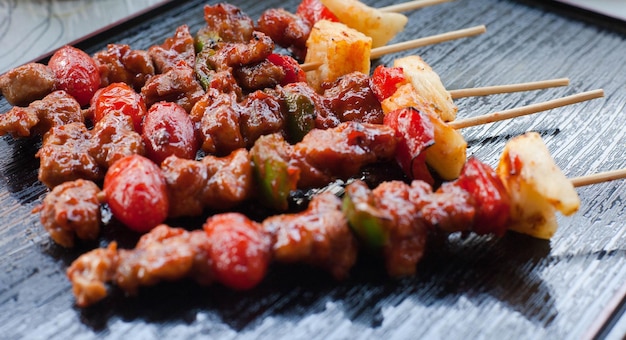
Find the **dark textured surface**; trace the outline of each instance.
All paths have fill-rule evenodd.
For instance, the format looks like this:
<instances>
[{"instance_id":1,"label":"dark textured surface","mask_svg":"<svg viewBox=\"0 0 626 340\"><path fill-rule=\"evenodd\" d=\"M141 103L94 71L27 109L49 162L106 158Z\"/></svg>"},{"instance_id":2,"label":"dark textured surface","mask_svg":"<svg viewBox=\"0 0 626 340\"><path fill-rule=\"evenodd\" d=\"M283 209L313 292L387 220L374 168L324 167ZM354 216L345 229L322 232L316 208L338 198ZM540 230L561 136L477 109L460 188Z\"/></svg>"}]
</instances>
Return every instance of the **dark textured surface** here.
<instances>
[{"instance_id":1,"label":"dark textured surface","mask_svg":"<svg viewBox=\"0 0 626 340\"><path fill-rule=\"evenodd\" d=\"M273 268L265 281L251 292L237 293L218 287L202 288L187 282L163 284L141 290L139 297L128 298L114 288L111 297L95 307L82 310L75 307L71 289L63 272L73 259L96 244L84 245L79 249L66 250L54 245L30 210L39 203L46 190L37 180L36 140L15 141L6 137L0 139L0 276L0 338L188 338L199 336L210 338L325 338L577 338L609 333L603 326L614 318L626 279L626 182L622 180L578 189L583 205L575 217L559 218L560 228L552 241L542 241L511 233L500 239L487 237L451 238L432 242L416 276L398 281L387 279L376 259L362 259L348 281L337 283L322 273L303 268ZM432 46L402 54L419 53L439 74L449 89L568 77L572 80L569 87L541 91L457 100L460 118L514 107L599 88L606 91L606 98L508 121L462 131L469 144L468 152L494 166L507 139L531 130L540 132L559 166L570 177L626 167L626 61L626 40L618 23L533 1L461 0L408 13L410 25L397 41L483 24L489 32L481 36ZM202 23L202 1L186 1L112 30L106 35L94 37L79 46L92 54L110 42L127 43L138 49L163 41L179 24L189 24L194 32ZM234 1L255 19L265 7L282 6L294 11L296 1ZM116 236L131 245L135 238L111 227L99 241L102 246ZM378 63L390 64L397 55L384 57ZM0 111L9 110L5 100L1 100ZM392 1L379 1L370 5L383 6Z\"/></svg>"}]
</instances>

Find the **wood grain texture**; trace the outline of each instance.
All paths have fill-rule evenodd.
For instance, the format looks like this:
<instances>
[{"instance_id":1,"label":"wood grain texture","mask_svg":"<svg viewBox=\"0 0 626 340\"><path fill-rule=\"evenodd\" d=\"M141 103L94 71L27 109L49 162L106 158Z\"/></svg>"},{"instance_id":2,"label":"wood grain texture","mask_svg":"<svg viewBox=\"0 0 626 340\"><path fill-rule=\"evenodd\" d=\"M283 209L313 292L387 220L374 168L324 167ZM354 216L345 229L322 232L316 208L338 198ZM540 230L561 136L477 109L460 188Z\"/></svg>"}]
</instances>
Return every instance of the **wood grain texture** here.
<instances>
[{"instance_id":1,"label":"wood grain texture","mask_svg":"<svg viewBox=\"0 0 626 340\"><path fill-rule=\"evenodd\" d=\"M387 279L378 260L363 257L346 282L335 282L325 274L302 267L273 267L266 280L251 292L233 292L217 286L201 288L189 282L169 283L142 289L139 296L131 298L114 289L110 298L91 308L77 309L64 270L82 252L120 237L124 246L131 246L136 237L110 226L96 244L87 244L69 251L54 245L30 210L40 202L46 190L37 180L36 140L13 140L7 137L0 139L0 267L0 333L2 338L185 338L318 339L421 338L580 338L608 331L602 328L611 317L626 281L626 180L579 188L582 208L575 216L559 219L560 229L550 242L511 233L502 238L451 235L448 239L432 241L415 277L399 280ZM408 13L410 25L395 42L483 24L487 25L487 34L384 57L374 62L389 65L396 56L418 53L432 66L449 89L569 77L571 86L546 90L457 100L460 118L538 102L598 88L605 89L606 98L517 119L462 130L472 154L494 166L507 139L530 130L540 132L560 168L571 177L626 167L626 62L626 37L594 18L588 23L573 18L568 10L529 1L460 0ZM187 1L80 44L91 54L111 42L126 43L138 49L164 41L179 24L188 24L194 32L202 25L202 1ZM294 11L297 1L232 1L256 19L264 8L282 6ZM384 0L366 2L377 7L393 4ZM9 107L2 99L0 111L7 111Z\"/></svg>"}]
</instances>

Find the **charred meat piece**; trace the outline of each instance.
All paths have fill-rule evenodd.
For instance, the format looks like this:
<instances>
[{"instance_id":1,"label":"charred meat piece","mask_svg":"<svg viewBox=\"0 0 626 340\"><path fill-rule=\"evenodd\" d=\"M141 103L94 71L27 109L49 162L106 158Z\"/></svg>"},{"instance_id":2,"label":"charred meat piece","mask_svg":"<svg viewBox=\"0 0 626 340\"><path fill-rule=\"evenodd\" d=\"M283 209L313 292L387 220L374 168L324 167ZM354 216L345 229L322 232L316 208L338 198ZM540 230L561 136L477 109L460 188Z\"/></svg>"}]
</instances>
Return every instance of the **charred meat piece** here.
<instances>
[{"instance_id":1,"label":"charred meat piece","mask_svg":"<svg viewBox=\"0 0 626 340\"><path fill-rule=\"evenodd\" d=\"M214 89L209 89L206 95L196 104L191 112L191 118L197 124L200 137L202 149L206 152L217 155L225 155L239 148L246 147L251 147L259 136L283 130L283 119L282 106L280 100L264 92L257 91L248 96L244 101L238 103L235 93L222 93Z\"/></svg>"},{"instance_id":2,"label":"charred meat piece","mask_svg":"<svg viewBox=\"0 0 626 340\"><path fill-rule=\"evenodd\" d=\"M145 150L141 136L133 130L132 118L120 112L111 112L96 124L93 130L88 130L83 123L72 123L53 128L44 136L43 145L36 155L40 159L39 180L47 186L51 188L64 182L79 179L85 179L95 181L103 179L107 168L118 159L131 154L143 154Z\"/></svg>"},{"instance_id":3,"label":"charred meat piece","mask_svg":"<svg viewBox=\"0 0 626 340\"><path fill-rule=\"evenodd\" d=\"M99 248L86 253L77 258L66 271L66 275L72 284L72 290L75 297L77 306L84 307L97 303L107 296L107 283L113 281L118 267L119 259L117 249L117 245L114 241L106 248Z\"/></svg>"},{"instance_id":4,"label":"charred meat piece","mask_svg":"<svg viewBox=\"0 0 626 340\"><path fill-rule=\"evenodd\" d=\"M307 210L300 213L279 215L269 217L263 221L263 227L272 235L273 257L275 261L285 263L295 263L302 262L329 271L336 279L343 279L347 277L357 258L357 245L356 240L349 228L346 217L341 211L341 200L329 193L324 193L313 198Z\"/></svg>"},{"instance_id":5,"label":"charred meat piece","mask_svg":"<svg viewBox=\"0 0 626 340\"><path fill-rule=\"evenodd\" d=\"M75 122L83 122L84 120L80 105L75 99L64 91L55 91L42 98L44 99L34 101L27 107L14 107L3 115L0 115L0 136L8 133L16 137L27 137L33 135L42 135L52 128Z\"/></svg>"},{"instance_id":6,"label":"charred meat piece","mask_svg":"<svg viewBox=\"0 0 626 340\"><path fill-rule=\"evenodd\" d=\"M346 180L357 175L364 166L393 159L397 142L393 130L387 126L346 122L335 128L324 130L315 129L306 134L302 141L293 145L289 144L282 135L277 133L259 137L250 152L257 188L256 193L261 203L270 208L284 212L289 206L288 199L291 191L298 189L308 189L324 186L338 179Z\"/></svg>"},{"instance_id":7,"label":"charred meat piece","mask_svg":"<svg viewBox=\"0 0 626 340\"><path fill-rule=\"evenodd\" d=\"M44 137L42 146L36 155L40 160L40 165L38 177L42 183L51 188L64 182L80 179L84 179L94 181L101 180L104 176L104 171L88 153L91 145L91 134L83 123L70 123L70 124L59 126L51 129Z\"/></svg>"},{"instance_id":8,"label":"charred meat piece","mask_svg":"<svg viewBox=\"0 0 626 340\"><path fill-rule=\"evenodd\" d=\"M207 168L202 162L193 160L179 158L175 156L170 156L164 160L161 166L167 185L169 208L168 216L172 217L185 216L197 216L202 214L205 205L202 199L205 187L209 177Z\"/></svg>"},{"instance_id":9,"label":"charred meat piece","mask_svg":"<svg viewBox=\"0 0 626 340\"><path fill-rule=\"evenodd\" d=\"M76 238L83 240L95 240L99 234L101 221L100 206L98 195L101 190L96 184L90 181L80 179L78 180L64 183L56 187L45 197L41 206L39 207L41 223L56 243L64 247L73 247Z\"/></svg>"},{"instance_id":10,"label":"charred meat piece","mask_svg":"<svg viewBox=\"0 0 626 340\"><path fill-rule=\"evenodd\" d=\"M209 241L205 232L201 230L191 232L178 228L171 228L165 225L159 225L147 234L143 235L134 249L126 250L122 249L118 250L115 241L107 247L93 250L82 255L71 264L66 273L72 284L74 294L76 298L76 304L80 307L85 307L96 303L105 298L107 294L107 284L113 282L126 292L130 294L135 294L140 286L152 285L165 280L177 280L186 277L195 277L199 283L208 283L212 281L211 276L210 261L207 254L210 247Z\"/></svg>"},{"instance_id":11,"label":"charred meat piece","mask_svg":"<svg viewBox=\"0 0 626 340\"><path fill-rule=\"evenodd\" d=\"M364 123L382 124L384 115L381 105L370 86L369 85L370 81L368 76L359 72L354 72L338 78L335 82L323 84L324 95L329 107L338 117L342 122L347 121L354 121Z\"/></svg>"},{"instance_id":12,"label":"charred meat piece","mask_svg":"<svg viewBox=\"0 0 626 340\"><path fill-rule=\"evenodd\" d=\"M239 105L240 117L240 130L246 147L250 148L260 136L277 132L283 130L284 123L282 107L282 102L277 98L262 91L256 91L251 94Z\"/></svg>"},{"instance_id":13,"label":"charred meat piece","mask_svg":"<svg viewBox=\"0 0 626 340\"><path fill-rule=\"evenodd\" d=\"M220 3L213 6L205 5L204 10L204 18L207 24L203 30L213 32L225 42L240 43L246 42L251 39L254 28L254 24L253 20L235 6L225 3Z\"/></svg>"},{"instance_id":14,"label":"charred meat piece","mask_svg":"<svg viewBox=\"0 0 626 340\"><path fill-rule=\"evenodd\" d=\"M239 149L228 156L220 158L212 156L207 156L200 161L186 160L171 156L164 161L161 167L166 180L170 205L169 217L185 216L196 216L201 214L204 208L219 209L226 209L235 206L250 197L253 186L252 169L249 155L246 149Z\"/></svg>"},{"instance_id":15,"label":"charred meat piece","mask_svg":"<svg viewBox=\"0 0 626 340\"><path fill-rule=\"evenodd\" d=\"M416 217L420 211L418 202L432 192L430 186L423 182L415 182L410 186L402 182L394 181L385 182L374 189L372 193L375 204L384 216L389 217L387 225L388 229L388 242L382 247L387 271L390 276L395 277L411 275L415 274L417 264L423 255L426 244L428 227L424 221Z\"/></svg>"},{"instance_id":16,"label":"charred meat piece","mask_svg":"<svg viewBox=\"0 0 626 340\"><path fill-rule=\"evenodd\" d=\"M224 209L232 207L240 203L251 196L251 192L253 187L252 168L249 154L246 149L240 149L235 151L226 157L219 158L208 155L201 161L207 166L209 178L204 193L204 199L206 206L217 209Z\"/></svg>"},{"instance_id":17,"label":"charred meat piece","mask_svg":"<svg viewBox=\"0 0 626 340\"><path fill-rule=\"evenodd\" d=\"M106 50L101 51L94 54L93 58L97 65L100 73L101 81L100 87L103 88L111 84L118 82L126 83L138 91L143 87L147 80L155 74L155 68L148 52L141 50L132 50L129 45L119 44L108 44Z\"/></svg>"},{"instance_id":18,"label":"charred meat piece","mask_svg":"<svg viewBox=\"0 0 626 340\"><path fill-rule=\"evenodd\" d=\"M274 43L269 36L257 31L254 31L249 41L233 43L229 42L221 42L217 43L214 49L215 53L211 55L207 58L207 64L213 69L218 71L250 65L256 64L265 60L272 52L274 48Z\"/></svg>"},{"instance_id":19,"label":"charred meat piece","mask_svg":"<svg viewBox=\"0 0 626 340\"><path fill-rule=\"evenodd\" d=\"M148 107L157 102L162 101L174 102L181 106L189 113L194 105L205 93L203 89L196 79L193 68L185 61L180 61L171 67L164 73L156 75L148 80L146 84L141 88L141 93Z\"/></svg>"},{"instance_id":20,"label":"charred meat piece","mask_svg":"<svg viewBox=\"0 0 626 340\"><path fill-rule=\"evenodd\" d=\"M111 112L103 117L95 126L91 133L88 151L89 155L94 158L97 164L106 171L113 163L120 159L133 154L145 155L145 148L141 135L134 131L133 118L120 112Z\"/></svg>"},{"instance_id":21,"label":"charred meat piece","mask_svg":"<svg viewBox=\"0 0 626 340\"><path fill-rule=\"evenodd\" d=\"M238 83L245 91L250 92L257 90L262 90L268 88L273 88L281 83L285 76L284 69L266 60L265 60L253 65L233 69L233 73Z\"/></svg>"},{"instance_id":22,"label":"charred meat piece","mask_svg":"<svg viewBox=\"0 0 626 340\"><path fill-rule=\"evenodd\" d=\"M114 279L116 284L127 293L135 294L140 286L150 286L162 281L174 281L189 276L194 264L194 259L198 251L195 246L199 244L190 242L191 238L203 239L203 241L208 242L206 235L203 231L190 232L179 228L171 228L165 225L160 225L141 237L134 249L118 251L119 260Z\"/></svg>"},{"instance_id":23,"label":"charred meat piece","mask_svg":"<svg viewBox=\"0 0 626 340\"><path fill-rule=\"evenodd\" d=\"M446 231L454 223L462 223L453 231L469 230L473 216L473 208L468 200L469 195L461 190L453 192L445 191L433 193L432 189L426 182L415 180L410 185L400 181L384 182L371 191L363 181L352 182L346 188L343 208L351 226L365 246L380 252L383 256L388 274L393 277L401 277L415 274L417 264L423 256L429 230L436 228Z\"/></svg>"},{"instance_id":24,"label":"charred meat piece","mask_svg":"<svg viewBox=\"0 0 626 340\"><path fill-rule=\"evenodd\" d=\"M164 73L176 67L181 61L185 62L188 66L194 66L195 56L194 40L189 31L189 27L187 25L183 25L178 27L173 37L167 38L162 45L154 45L149 48L148 52L154 62L158 73Z\"/></svg>"},{"instance_id":25,"label":"charred meat piece","mask_svg":"<svg viewBox=\"0 0 626 340\"><path fill-rule=\"evenodd\" d=\"M461 188L451 183L444 183L421 209L421 217L433 230L434 228L448 232L465 231L469 231L473 225L476 212L476 208L470 194Z\"/></svg>"},{"instance_id":26,"label":"charred meat piece","mask_svg":"<svg viewBox=\"0 0 626 340\"><path fill-rule=\"evenodd\" d=\"M393 159L397 143L394 130L384 125L364 124L353 122L344 122L335 128L326 130L316 129L309 132L300 143L294 145L290 163L301 169L301 175L298 184L298 188L306 188L322 186L337 178L346 179L356 174L364 165Z\"/></svg>"},{"instance_id":27,"label":"charred meat piece","mask_svg":"<svg viewBox=\"0 0 626 340\"><path fill-rule=\"evenodd\" d=\"M196 124L201 143L201 148L206 152L217 155L224 155L228 154L232 151L245 146L245 142L241 134L237 98L235 93L225 93L221 92L216 89L208 89L207 93L195 104L190 114L192 120Z\"/></svg>"},{"instance_id":28,"label":"charred meat piece","mask_svg":"<svg viewBox=\"0 0 626 340\"><path fill-rule=\"evenodd\" d=\"M269 9L262 13L257 23L257 29L271 37L274 42L278 45L289 49L294 53L299 60L303 60L306 52L306 40L308 39L311 29L311 24L307 21L298 16L291 13L283 9Z\"/></svg>"},{"instance_id":29,"label":"charred meat piece","mask_svg":"<svg viewBox=\"0 0 626 340\"><path fill-rule=\"evenodd\" d=\"M9 104L17 106L26 106L32 102L43 98L54 90L55 82L56 81L54 73L48 66L38 63L29 63L13 69L0 76L0 91Z\"/></svg>"}]
</instances>

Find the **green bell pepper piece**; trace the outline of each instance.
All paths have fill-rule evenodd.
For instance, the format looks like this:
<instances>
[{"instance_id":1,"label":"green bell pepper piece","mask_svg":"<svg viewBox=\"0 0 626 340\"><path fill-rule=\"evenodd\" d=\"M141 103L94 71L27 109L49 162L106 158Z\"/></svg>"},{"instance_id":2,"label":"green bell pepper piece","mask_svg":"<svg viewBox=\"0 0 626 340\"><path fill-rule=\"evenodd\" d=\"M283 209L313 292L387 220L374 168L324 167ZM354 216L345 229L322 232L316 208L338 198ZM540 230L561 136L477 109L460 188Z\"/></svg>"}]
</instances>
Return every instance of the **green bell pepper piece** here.
<instances>
[{"instance_id":1,"label":"green bell pepper piece","mask_svg":"<svg viewBox=\"0 0 626 340\"><path fill-rule=\"evenodd\" d=\"M301 93L286 92L284 97L287 109L285 117L285 129L288 142L294 144L301 141L308 132L315 128L316 113L314 104L312 99Z\"/></svg>"},{"instance_id":2,"label":"green bell pepper piece","mask_svg":"<svg viewBox=\"0 0 626 340\"><path fill-rule=\"evenodd\" d=\"M389 236L387 224L389 220L375 205L371 191L363 181L355 181L346 187L342 205L342 210L346 216L350 226L359 238L370 248L379 248L387 243Z\"/></svg>"}]
</instances>

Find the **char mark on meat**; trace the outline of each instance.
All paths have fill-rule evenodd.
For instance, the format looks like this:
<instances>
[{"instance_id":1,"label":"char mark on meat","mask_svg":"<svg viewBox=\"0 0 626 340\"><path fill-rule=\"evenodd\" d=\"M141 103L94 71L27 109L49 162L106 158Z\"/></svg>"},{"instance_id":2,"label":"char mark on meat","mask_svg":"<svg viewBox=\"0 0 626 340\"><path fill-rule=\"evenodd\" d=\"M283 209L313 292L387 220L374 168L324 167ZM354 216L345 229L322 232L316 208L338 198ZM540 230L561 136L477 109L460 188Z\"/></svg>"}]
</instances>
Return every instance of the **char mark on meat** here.
<instances>
[{"instance_id":1,"label":"char mark on meat","mask_svg":"<svg viewBox=\"0 0 626 340\"><path fill-rule=\"evenodd\" d=\"M222 93L214 89L210 89L207 93L194 107L190 116L197 126L202 148L205 152L216 155L227 155L237 149L245 147L251 147L259 136L276 132L282 131L284 122L282 105L280 99L261 91L254 92L241 102L237 102L236 93Z\"/></svg>"},{"instance_id":2,"label":"char mark on meat","mask_svg":"<svg viewBox=\"0 0 626 340\"><path fill-rule=\"evenodd\" d=\"M64 182L79 179L98 181L103 179L107 168L117 160L125 156L133 154L144 154L145 150L141 136L133 130L132 118L119 112L112 112L104 117L95 126L93 130L88 130L84 123L72 123L52 128L44 137L42 146L36 155L40 160L39 180L47 186L51 188Z\"/></svg>"},{"instance_id":3,"label":"char mark on meat","mask_svg":"<svg viewBox=\"0 0 626 340\"><path fill-rule=\"evenodd\" d=\"M107 284L114 283L128 294L135 294L140 286L153 285L161 281L173 281L188 277L194 278L199 284L208 284L212 282L211 262L208 257L208 249L210 249L210 241L204 231L200 230L189 232L183 229L161 225L156 227L149 233L142 236L134 249L117 249L117 245L114 241L106 248L95 249L82 255L71 264L66 273L71 283L76 300L76 304L80 307L86 307L102 300L108 295Z\"/></svg>"},{"instance_id":4,"label":"char mark on meat","mask_svg":"<svg viewBox=\"0 0 626 340\"><path fill-rule=\"evenodd\" d=\"M253 183L251 161L247 150L240 149L225 157L207 156L199 161L181 159L174 156L168 157L163 163L161 167L166 180L170 206L169 217L187 216L196 216L201 214L205 208L222 210L234 207L249 198L252 194Z\"/></svg>"},{"instance_id":5,"label":"char mark on meat","mask_svg":"<svg viewBox=\"0 0 626 340\"><path fill-rule=\"evenodd\" d=\"M203 89L196 79L194 71L192 67L184 61L180 61L163 74L159 74L149 79L145 86L141 89L141 93L148 107L157 102L162 101L176 102L188 112L190 112L194 105L205 93Z\"/></svg>"},{"instance_id":6,"label":"char mark on meat","mask_svg":"<svg viewBox=\"0 0 626 340\"><path fill-rule=\"evenodd\" d=\"M266 60L259 62L259 63L234 69L233 72L238 83L245 91L250 92L269 88L273 88L280 84L285 75L284 69Z\"/></svg>"},{"instance_id":7,"label":"char mark on meat","mask_svg":"<svg viewBox=\"0 0 626 340\"><path fill-rule=\"evenodd\" d=\"M204 18L207 24L205 30L211 32L215 32L223 41L233 43L243 43L249 41L252 37L254 29L254 24L253 20L235 6L225 3L220 3L213 6L205 5L204 10Z\"/></svg>"},{"instance_id":8,"label":"char mark on meat","mask_svg":"<svg viewBox=\"0 0 626 340\"><path fill-rule=\"evenodd\" d=\"M129 45L119 44L108 44L106 50L101 51L94 54L93 58L97 65L100 73L101 79L100 87L103 88L111 84L119 82L125 83L134 88L138 93L145 84L155 73L155 68L151 56L147 51L139 50L132 50Z\"/></svg>"},{"instance_id":9,"label":"char mark on meat","mask_svg":"<svg viewBox=\"0 0 626 340\"><path fill-rule=\"evenodd\" d=\"M263 222L263 227L272 235L273 259L278 262L285 263L305 263L327 270L337 279L345 279L356 261L357 255L357 243L348 225L347 220L341 210L341 200L329 193L324 193L313 198L309 205L308 209L300 213L278 215L267 218Z\"/></svg>"},{"instance_id":10,"label":"char mark on meat","mask_svg":"<svg viewBox=\"0 0 626 340\"><path fill-rule=\"evenodd\" d=\"M193 66L195 61L195 55L194 40L187 25L183 25L178 27L173 37L167 38L163 44L151 46L148 51L154 62L154 64L158 73L164 73L176 67L181 61L185 62L188 66Z\"/></svg>"},{"instance_id":11,"label":"char mark on meat","mask_svg":"<svg viewBox=\"0 0 626 340\"><path fill-rule=\"evenodd\" d=\"M346 179L357 174L362 167L368 164L391 160L394 156L397 142L394 130L384 125L364 124L353 122L344 122L335 128L326 130L320 129L315 129L309 132L300 143L294 144L290 163L301 169L301 173L297 188L306 188L323 186L338 178Z\"/></svg>"},{"instance_id":12,"label":"char mark on meat","mask_svg":"<svg viewBox=\"0 0 626 340\"><path fill-rule=\"evenodd\" d=\"M325 98L330 109L336 114L340 121L354 121L362 123L382 124L384 115L381 105L370 86L369 76L359 72L353 72L338 78L335 82L322 84Z\"/></svg>"},{"instance_id":13,"label":"char mark on meat","mask_svg":"<svg viewBox=\"0 0 626 340\"><path fill-rule=\"evenodd\" d=\"M269 9L262 13L257 23L256 29L270 36L275 43L290 50L295 55L298 60L302 61L306 52L306 41L308 38L311 30L311 26L306 20L283 9Z\"/></svg>"},{"instance_id":14,"label":"char mark on meat","mask_svg":"<svg viewBox=\"0 0 626 340\"><path fill-rule=\"evenodd\" d=\"M46 95L43 99L34 101L27 107L14 107L4 114L0 116L0 136L8 133L16 137L28 137L32 135L42 135L52 128L76 122L83 122L84 118L79 103L71 96L64 91L60 90Z\"/></svg>"},{"instance_id":15,"label":"char mark on meat","mask_svg":"<svg viewBox=\"0 0 626 340\"><path fill-rule=\"evenodd\" d=\"M79 180L67 182L55 187L44 199L41 206L36 209L40 212L40 219L42 224L54 241L61 246L69 248L74 246L75 238L83 240L94 240L99 236L101 223L100 204L98 195L101 191L97 185L90 181L79 179Z\"/></svg>"}]
</instances>

